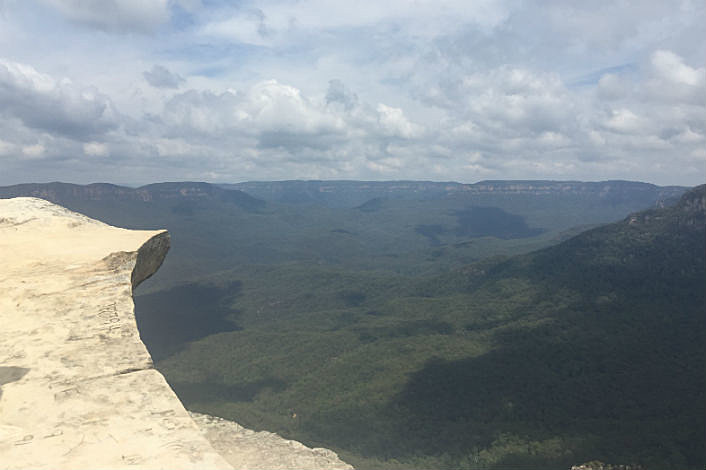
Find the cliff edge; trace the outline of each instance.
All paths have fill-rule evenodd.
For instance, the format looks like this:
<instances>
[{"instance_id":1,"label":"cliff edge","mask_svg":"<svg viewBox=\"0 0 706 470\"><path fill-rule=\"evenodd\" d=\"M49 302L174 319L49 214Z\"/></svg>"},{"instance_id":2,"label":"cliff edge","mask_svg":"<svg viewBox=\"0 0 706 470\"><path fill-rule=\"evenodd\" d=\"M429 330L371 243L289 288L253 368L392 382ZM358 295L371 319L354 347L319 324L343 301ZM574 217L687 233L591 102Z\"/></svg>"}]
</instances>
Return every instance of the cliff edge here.
<instances>
[{"instance_id":1,"label":"cliff edge","mask_svg":"<svg viewBox=\"0 0 706 470\"><path fill-rule=\"evenodd\" d=\"M4 469L160 469L212 469L257 468L278 461L287 466L287 455L259 454L247 446L213 449L242 439L220 433L212 444L208 438L225 425L221 420L199 418L199 428L160 373L154 369L150 355L140 339L134 316L132 290L159 268L169 248L169 234L165 231L135 231L113 227L37 198L0 199L0 355L0 466ZM308 468L350 468L329 451L307 448L295 442L306 451ZM291 442L278 438L276 449Z\"/></svg>"}]
</instances>

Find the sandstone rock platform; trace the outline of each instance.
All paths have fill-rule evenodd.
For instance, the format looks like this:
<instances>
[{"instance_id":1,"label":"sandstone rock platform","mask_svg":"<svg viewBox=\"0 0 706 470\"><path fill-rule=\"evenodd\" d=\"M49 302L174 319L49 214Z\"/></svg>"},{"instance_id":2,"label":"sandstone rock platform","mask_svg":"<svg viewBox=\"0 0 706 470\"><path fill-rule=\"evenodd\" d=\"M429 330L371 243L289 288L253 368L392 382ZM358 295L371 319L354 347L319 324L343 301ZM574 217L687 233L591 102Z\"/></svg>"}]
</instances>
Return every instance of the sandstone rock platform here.
<instances>
[{"instance_id":1,"label":"sandstone rock platform","mask_svg":"<svg viewBox=\"0 0 706 470\"><path fill-rule=\"evenodd\" d=\"M169 234L165 231L135 231L113 227L37 198L0 199L0 469L205 469L264 468L256 463L285 463L275 468L297 468L288 446L301 453L303 468L352 468L339 460L333 452L296 445L275 436L269 447L256 440L238 442L236 434L228 436L223 429L237 429L238 425L215 418L199 416L202 427L198 427L160 373L153 368L151 357L140 339L134 316L132 289L158 269L169 248ZM207 440L212 437L218 449Z\"/></svg>"}]
</instances>

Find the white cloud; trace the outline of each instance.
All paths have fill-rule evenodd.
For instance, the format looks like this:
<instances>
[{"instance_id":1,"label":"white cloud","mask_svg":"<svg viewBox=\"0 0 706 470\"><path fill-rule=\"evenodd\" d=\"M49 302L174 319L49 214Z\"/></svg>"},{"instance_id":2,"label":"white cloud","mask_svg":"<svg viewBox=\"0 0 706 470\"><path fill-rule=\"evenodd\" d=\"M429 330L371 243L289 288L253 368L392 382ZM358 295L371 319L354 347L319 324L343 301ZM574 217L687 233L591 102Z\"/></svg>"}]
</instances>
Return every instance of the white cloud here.
<instances>
[{"instance_id":1,"label":"white cloud","mask_svg":"<svg viewBox=\"0 0 706 470\"><path fill-rule=\"evenodd\" d=\"M647 84L646 91L650 100L666 102L675 104L680 102L688 104L694 104L703 105L706 94L706 67L694 68L684 63L684 59L671 51L665 50L657 50L651 56L650 61L652 77Z\"/></svg>"},{"instance_id":2,"label":"white cloud","mask_svg":"<svg viewBox=\"0 0 706 470\"><path fill-rule=\"evenodd\" d=\"M0 156L7 156L12 155L13 151L15 150L15 146L12 144L1 139L0 140Z\"/></svg>"},{"instance_id":3,"label":"white cloud","mask_svg":"<svg viewBox=\"0 0 706 470\"><path fill-rule=\"evenodd\" d=\"M607 129L621 133L635 133L639 131L644 124L644 120L628 109L617 109L612 111L610 117L605 120L604 125Z\"/></svg>"},{"instance_id":4,"label":"white cloud","mask_svg":"<svg viewBox=\"0 0 706 470\"><path fill-rule=\"evenodd\" d=\"M83 144L83 151L87 156L104 157L110 154L108 146L104 144L96 142L90 142Z\"/></svg>"},{"instance_id":5,"label":"white cloud","mask_svg":"<svg viewBox=\"0 0 706 470\"><path fill-rule=\"evenodd\" d=\"M45 154L46 149L43 145L39 144L33 144L35 145L30 145L22 147L22 153L26 156L32 158L36 158L41 156Z\"/></svg>"},{"instance_id":6,"label":"white cloud","mask_svg":"<svg viewBox=\"0 0 706 470\"><path fill-rule=\"evenodd\" d=\"M443 107L447 107L463 119L469 119L488 130L493 130L509 136L525 133L539 133L547 131L556 132L572 121L571 110L572 102L561 80L556 75L537 73L524 69L502 66L495 69L465 75L461 80L442 85L440 90L444 97L440 100L430 99Z\"/></svg>"},{"instance_id":7,"label":"white cloud","mask_svg":"<svg viewBox=\"0 0 706 470\"><path fill-rule=\"evenodd\" d=\"M317 140L333 134L342 134L345 130L345 125L341 116L326 108L324 103L315 102L303 96L297 88L279 83L275 79L257 83L243 91L233 91L218 92L190 90L175 96L166 103L161 118L166 127L166 132L173 135L186 135L193 134L208 138L215 136L227 139L252 137L258 139L259 145L270 146L287 145L288 142L296 146L307 145L306 139L311 138L310 146L321 146Z\"/></svg>"},{"instance_id":8,"label":"white cloud","mask_svg":"<svg viewBox=\"0 0 706 470\"><path fill-rule=\"evenodd\" d=\"M40 73L30 66L0 59L0 115L21 120L26 127L78 138L104 133L119 126L119 116L110 99L92 87L77 86L67 79L58 80L48 75Z\"/></svg>"},{"instance_id":9,"label":"white cloud","mask_svg":"<svg viewBox=\"0 0 706 470\"><path fill-rule=\"evenodd\" d=\"M375 108L378 114L378 122L384 134L393 137L399 137L407 139L419 137L423 129L418 125L409 121L405 115L402 109L388 106L381 103Z\"/></svg>"},{"instance_id":10,"label":"white cloud","mask_svg":"<svg viewBox=\"0 0 706 470\"><path fill-rule=\"evenodd\" d=\"M665 80L666 82L680 85L699 86L703 86L706 79L705 68L695 69L684 64L683 58L668 50L659 50L654 52L651 58L651 62L657 75Z\"/></svg>"}]
</instances>

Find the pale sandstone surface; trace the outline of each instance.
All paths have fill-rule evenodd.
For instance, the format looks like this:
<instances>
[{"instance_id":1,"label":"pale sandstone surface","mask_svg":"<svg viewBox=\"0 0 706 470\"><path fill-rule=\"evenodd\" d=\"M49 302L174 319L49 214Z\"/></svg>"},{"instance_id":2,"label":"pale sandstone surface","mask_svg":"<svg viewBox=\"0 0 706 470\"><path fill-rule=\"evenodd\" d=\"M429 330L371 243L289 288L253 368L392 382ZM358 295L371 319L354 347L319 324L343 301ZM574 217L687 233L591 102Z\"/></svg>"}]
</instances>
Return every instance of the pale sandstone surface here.
<instances>
[{"instance_id":1,"label":"pale sandstone surface","mask_svg":"<svg viewBox=\"0 0 706 470\"><path fill-rule=\"evenodd\" d=\"M341 470L353 470L353 467L340 460L335 452L322 448L309 448L298 442L284 439L276 434L264 431L256 432L245 428L234 422L211 416L192 412L191 415L206 437L216 450L237 470L287 470L291 469L312 470L320 469Z\"/></svg>"},{"instance_id":2,"label":"pale sandstone surface","mask_svg":"<svg viewBox=\"0 0 706 470\"><path fill-rule=\"evenodd\" d=\"M161 374L152 368L152 361L139 336L133 312L132 287L158 268L168 248L168 234L164 231L133 231L112 227L39 199L18 198L0 201L0 376L0 469L115 469L119 468L170 469L226 469L231 468L204 438Z\"/></svg>"},{"instance_id":3,"label":"pale sandstone surface","mask_svg":"<svg viewBox=\"0 0 706 470\"><path fill-rule=\"evenodd\" d=\"M37 198L0 199L0 428L0 469L311 469L352 469L328 449L313 449L267 432L253 432L227 420L198 414L190 416L159 372L153 369L151 359L138 334L131 289L158 269L170 245L167 231L131 231L110 226Z\"/></svg>"}]
</instances>

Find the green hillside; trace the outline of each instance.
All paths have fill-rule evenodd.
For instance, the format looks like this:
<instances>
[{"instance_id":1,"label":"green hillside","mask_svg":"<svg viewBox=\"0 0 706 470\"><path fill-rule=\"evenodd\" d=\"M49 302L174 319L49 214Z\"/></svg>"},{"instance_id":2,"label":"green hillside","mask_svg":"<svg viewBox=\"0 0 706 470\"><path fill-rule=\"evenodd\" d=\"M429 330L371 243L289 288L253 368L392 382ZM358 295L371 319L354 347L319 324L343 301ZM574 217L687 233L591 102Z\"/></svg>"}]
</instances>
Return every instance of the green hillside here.
<instances>
[{"instance_id":1,"label":"green hillside","mask_svg":"<svg viewBox=\"0 0 706 470\"><path fill-rule=\"evenodd\" d=\"M164 354L157 364L188 407L234 419L252 428L272 430L310 444L332 447L359 468L567 468L574 463L596 459L618 463L638 462L649 468L701 468L704 449L705 376L704 336L704 186L687 194L676 207L646 211L618 223L590 230L553 247L514 258L488 260L437 276L415 276L351 271L339 268L295 263L249 271L247 280L241 270L222 272L207 284L215 288L242 279L235 297L212 296L232 331L209 335ZM180 308L170 303L161 305L162 319ZM138 313L142 301L158 301L160 295L137 297Z\"/></svg>"}]
</instances>

